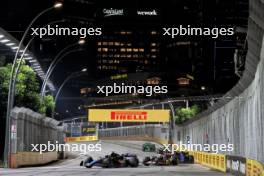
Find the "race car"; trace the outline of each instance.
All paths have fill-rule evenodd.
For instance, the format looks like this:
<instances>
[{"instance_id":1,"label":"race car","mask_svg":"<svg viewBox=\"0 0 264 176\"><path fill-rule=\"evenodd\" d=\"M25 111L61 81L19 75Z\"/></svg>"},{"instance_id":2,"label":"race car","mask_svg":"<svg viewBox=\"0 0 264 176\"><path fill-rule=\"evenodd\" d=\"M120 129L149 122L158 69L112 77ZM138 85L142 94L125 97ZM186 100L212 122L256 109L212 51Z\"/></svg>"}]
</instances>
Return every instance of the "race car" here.
<instances>
[{"instance_id":1,"label":"race car","mask_svg":"<svg viewBox=\"0 0 264 176\"><path fill-rule=\"evenodd\" d=\"M144 143L142 147L142 150L145 152L155 152L156 150L155 144L154 144L147 142L148 143Z\"/></svg>"},{"instance_id":2,"label":"race car","mask_svg":"<svg viewBox=\"0 0 264 176\"><path fill-rule=\"evenodd\" d=\"M190 155L188 151L175 151L174 153L177 157L179 161L179 163L188 163L193 164L194 162L194 157L191 155ZM163 150L166 148L162 147L160 148L159 148L157 153L161 155L167 155L171 154L171 149L169 150Z\"/></svg>"},{"instance_id":3,"label":"race car","mask_svg":"<svg viewBox=\"0 0 264 176\"><path fill-rule=\"evenodd\" d=\"M143 163L146 166L154 165L157 166L165 166L174 165L178 165L179 162L178 158L176 154L165 154L161 155L161 153L159 156L147 157L144 158Z\"/></svg>"},{"instance_id":4,"label":"race car","mask_svg":"<svg viewBox=\"0 0 264 176\"><path fill-rule=\"evenodd\" d=\"M178 156L180 163L186 163L193 164L194 162L194 157L191 155L189 155L189 152L176 152L176 153Z\"/></svg>"},{"instance_id":5,"label":"race car","mask_svg":"<svg viewBox=\"0 0 264 176\"><path fill-rule=\"evenodd\" d=\"M91 168L94 166L96 166L104 168L110 168L129 167L138 167L139 163L139 161L136 155L127 153L125 154L120 155L114 152L113 151L110 155L106 155L105 157L95 160L90 156L88 156L85 160L81 161L80 166L84 166L87 168Z\"/></svg>"}]
</instances>

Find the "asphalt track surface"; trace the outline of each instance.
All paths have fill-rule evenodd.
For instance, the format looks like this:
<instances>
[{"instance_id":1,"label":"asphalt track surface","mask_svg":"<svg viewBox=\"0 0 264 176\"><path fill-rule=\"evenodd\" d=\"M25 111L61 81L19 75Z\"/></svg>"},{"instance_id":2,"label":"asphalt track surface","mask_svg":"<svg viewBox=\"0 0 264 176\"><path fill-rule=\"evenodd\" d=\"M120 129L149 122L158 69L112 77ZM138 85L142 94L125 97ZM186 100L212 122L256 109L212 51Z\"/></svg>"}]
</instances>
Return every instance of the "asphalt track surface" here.
<instances>
[{"instance_id":1,"label":"asphalt track surface","mask_svg":"<svg viewBox=\"0 0 264 176\"><path fill-rule=\"evenodd\" d=\"M177 166L157 166L149 167L141 165L137 168L103 168L95 167L88 169L82 166L79 166L80 161L86 157L77 153L70 153L76 157L72 159L68 159L51 164L46 166L18 168L19 169L6 169L0 168L0 176L136 176L140 175L145 176L218 176L229 175L216 171L212 170L206 167L196 164L180 164ZM90 155L95 159L101 156L104 156L114 151L118 153L134 153L138 155L140 162L146 156L152 156L156 153L143 152L141 150L143 142L111 141L100 141L102 148L102 152L89 152L88 155Z\"/></svg>"}]
</instances>

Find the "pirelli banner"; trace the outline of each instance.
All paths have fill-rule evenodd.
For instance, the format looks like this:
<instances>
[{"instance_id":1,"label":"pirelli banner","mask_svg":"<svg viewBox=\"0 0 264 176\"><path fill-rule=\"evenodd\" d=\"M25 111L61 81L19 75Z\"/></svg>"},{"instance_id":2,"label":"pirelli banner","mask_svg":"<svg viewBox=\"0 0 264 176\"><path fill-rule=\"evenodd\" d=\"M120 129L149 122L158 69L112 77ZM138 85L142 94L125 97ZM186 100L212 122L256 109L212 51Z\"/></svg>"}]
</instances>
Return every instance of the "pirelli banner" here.
<instances>
[{"instance_id":1,"label":"pirelli banner","mask_svg":"<svg viewBox=\"0 0 264 176\"><path fill-rule=\"evenodd\" d=\"M131 110L115 109L89 109L88 112L88 118L89 122L169 122L170 115L170 111L168 110L153 110L135 109Z\"/></svg>"}]
</instances>

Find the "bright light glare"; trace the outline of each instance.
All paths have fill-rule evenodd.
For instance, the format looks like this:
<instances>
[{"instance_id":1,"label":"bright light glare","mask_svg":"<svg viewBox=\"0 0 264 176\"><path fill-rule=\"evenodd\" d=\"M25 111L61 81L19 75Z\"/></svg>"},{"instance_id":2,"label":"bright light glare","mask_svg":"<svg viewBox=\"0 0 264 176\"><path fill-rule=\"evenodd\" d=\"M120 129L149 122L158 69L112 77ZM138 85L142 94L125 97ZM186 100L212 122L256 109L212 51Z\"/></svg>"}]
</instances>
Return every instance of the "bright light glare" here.
<instances>
[{"instance_id":1,"label":"bright light glare","mask_svg":"<svg viewBox=\"0 0 264 176\"><path fill-rule=\"evenodd\" d=\"M87 68L85 68L81 70L83 71L81 72L86 72L87 70Z\"/></svg>"},{"instance_id":2,"label":"bright light glare","mask_svg":"<svg viewBox=\"0 0 264 176\"><path fill-rule=\"evenodd\" d=\"M1 43L5 43L11 41L7 39L2 39L4 40L0 40Z\"/></svg>"},{"instance_id":3,"label":"bright light glare","mask_svg":"<svg viewBox=\"0 0 264 176\"><path fill-rule=\"evenodd\" d=\"M54 8L60 8L64 5L62 3L58 2L59 3L55 3Z\"/></svg>"},{"instance_id":4,"label":"bright light glare","mask_svg":"<svg viewBox=\"0 0 264 176\"><path fill-rule=\"evenodd\" d=\"M10 46L12 46L16 44L14 43L8 43L5 45Z\"/></svg>"},{"instance_id":5,"label":"bright light glare","mask_svg":"<svg viewBox=\"0 0 264 176\"><path fill-rule=\"evenodd\" d=\"M85 43L85 40L82 39L78 41L78 45L79 43L81 45Z\"/></svg>"}]
</instances>

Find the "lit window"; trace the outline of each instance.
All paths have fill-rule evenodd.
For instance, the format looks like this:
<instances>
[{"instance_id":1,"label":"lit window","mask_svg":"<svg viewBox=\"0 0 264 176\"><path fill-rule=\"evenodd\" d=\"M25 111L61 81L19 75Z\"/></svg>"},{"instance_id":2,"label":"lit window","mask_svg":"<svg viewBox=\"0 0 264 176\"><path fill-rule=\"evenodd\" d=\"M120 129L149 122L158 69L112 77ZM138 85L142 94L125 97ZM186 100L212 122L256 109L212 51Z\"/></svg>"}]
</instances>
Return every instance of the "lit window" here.
<instances>
[{"instance_id":1,"label":"lit window","mask_svg":"<svg viewBox=\"0 0 264 176\"><path fill-rule=\"evenodd\" d=\"M97 45L100 46L101 46L101 42L98 42Z\"/></svg>"},{"instance_id":2,"label":"lit window","mask_svg":"<svg viewBox=\"0 0 264 176\"><path fill-rule=\"evenodd\" d=\"M126 48L121 48L120 51L122 52L126 52Z\"/></svg>"},{"instance_id":3,"label":"lit window","mask_svg":"<svg viewBox=\"0 0 264 176\"><path fill-rule=\"evenodd\" d=\"M151 58L156 58L158 56L154 55L151 55Z\"/></svg>"},{"instance_id":4,"label":"lit window","mask_svg":"<svg viewBox=\"0 0 264 176\"><path fill-rule=\"evenodd\" d=\"M101 52L101 48L98 48L98 52Z\"/></svg>"},{"instance_id":5,"label":"lit window","mask_svg":"<svg viewBox=\"0 0 264 176\"><path fill-rule=\"evenodd\" d=\"M156 52L158 50L154 49L151 49L151 52Z\"/></svg>"},{"instance_id":6,"label":"lit window","mask_svg":"<svg viewBox=\"0 0 264 176\"><path fill-rule=\"evenodd\" d=\"M107 46L108 42L102 42L102 45Z\"/></svg>"},{"instance_id":7,"label":"lit window","mask_svg":"<svg viewBox=\"0 0 264 176\"><path fill-rule=\"evenodd\" d=\"M131 43L127 43L127 46L132 46L132 44Z\"/></svg>"},{"instance_id":8,"label":"lit window","mask_svg":"<svg viewBox=\"0 0 264 176\"><path fill-rule=\"evenodd\" d=\"M116 46L119 46L120 44L120 42L114 42L115 47Z\"/></svg>"},{"instance_id":9,"label":"lit window","mask_svg":"<svg viewBox=\"0 0 264 176\"><path fill-rule=\"evenodd\" d=\"M125 35L127 33L125 31L121 31L120 33L121 35Z\"/></svg>"},{"instance_id":10,"label":"lit window","mask_svg":"<svg viewBox=\"0 0 264 176\"><path fill-rule=\"evenodd\" d=\"M127 55L127 58L131 58L132 56L131 55Z\"/></svg>"},{"instance_id":11,"label":"lit window","mask_svg":"<svg viewBox=\"0 0 264 176\"><path fill-rule=\"evenodd\" d=\"M144 52L144 48L139 48L139 52Z\"/></svg>"},{"instance_id":12,"label":"lit window","mask_svg":"<svg viewBox=\"0 0 264 176\"><path fill-rule=\"evenodd\" d=\"M104 52L108 52L108 48L102 48L103 53Z\"/></svg>"},{"instance_id":13,"label":"lit window","mask_svg":"<svg viewBox=\"0 0 264 176\"><path fill-rule=\"evenodd\" d=\"M114 43L112 42L107 43L110 45L108 46L113 46Z\"/></svg>"},{"instance_id":14,"label":"lit window","mask_svg":"<svg viewBox=\"0 0 264 176\"><path fill-rule=\"evenodd\" d=\"M158 44L154 43L151 43L151 46L156 46Z\"/></svg>"},{"instance_id":15,"label":"lit window","mask_svg":"<svg viewBox=\"0 0 264 176\"><path fill-rule=\"evenodd\" d=\"M140 51L136 48L133 48L134 53L135 52L136 52Z\"/></svg>"},{"instance_id":16,"label":"lit window","mask_svg":"<svg viewBox=\"0 0 264 176\"><path fill-rule=\"evenodd\" d=\"M151 35L156 35L157 33L157 31L151 31Z\"/></svg>"},{"instance_id":17,"label":"lit window","mask_svg":"<svg viewBox=\"0 0 264 176\"><path fill-rule=\"evenodd\" d=\"M127 48L127 52L132 52L132 49L131 48Z\"/></svg>"}]
</instances>

